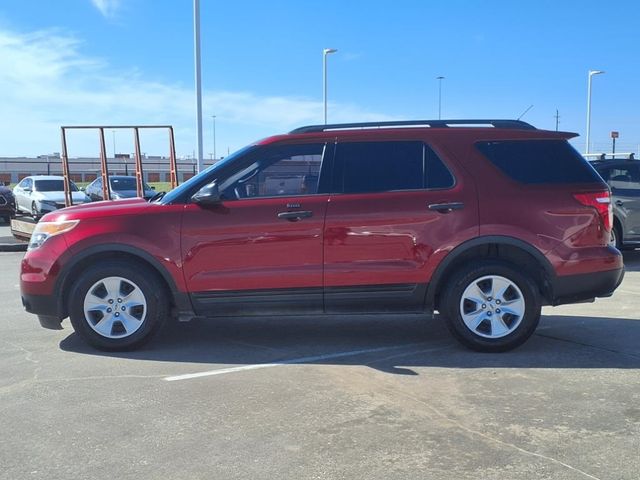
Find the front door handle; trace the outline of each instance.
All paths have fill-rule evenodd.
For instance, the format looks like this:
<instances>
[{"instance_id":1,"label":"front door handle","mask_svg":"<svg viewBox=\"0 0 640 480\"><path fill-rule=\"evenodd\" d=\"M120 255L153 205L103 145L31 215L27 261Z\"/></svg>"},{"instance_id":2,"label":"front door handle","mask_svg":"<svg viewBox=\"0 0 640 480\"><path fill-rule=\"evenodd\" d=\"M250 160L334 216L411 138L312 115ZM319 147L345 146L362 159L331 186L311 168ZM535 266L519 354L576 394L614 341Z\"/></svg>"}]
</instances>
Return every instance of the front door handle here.
<instances>
[{"instance_id":1,"label":"front door handle","mask_svg":"<svg viewBox=\"0 0 640 480\"><path fill-rule=\"evenodd\" d=\"M304 218L308 218L313 215L313 211L288 211L286 212L281 212L277 214L278 218L288 220L292 222L298 221Z\"/></svg>"},{"instance_id":2,"label":"front door handle","mask_svg":"<svg viewBox=\"0 0 640 480\"><path fill-rule=\"evenodd\" d=\"M460 202L452 202L450 203L441 203L429 204L428 207L429 210L436 211L440 213L449 213L454 210L459 210L464 208L464 203Z\"/></svg>"}]
</instances>

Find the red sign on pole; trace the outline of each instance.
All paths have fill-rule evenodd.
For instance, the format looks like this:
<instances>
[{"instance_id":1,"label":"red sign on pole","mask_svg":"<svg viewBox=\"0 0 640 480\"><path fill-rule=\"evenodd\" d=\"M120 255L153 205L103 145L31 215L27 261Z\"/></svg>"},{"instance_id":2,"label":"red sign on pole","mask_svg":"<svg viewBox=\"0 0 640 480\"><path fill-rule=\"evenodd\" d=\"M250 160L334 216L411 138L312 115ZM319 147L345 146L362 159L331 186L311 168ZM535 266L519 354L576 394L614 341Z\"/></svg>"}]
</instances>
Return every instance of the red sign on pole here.
<instances>
[{"instance_id":1,"label":"red sign on pole","mask_svg":"<svg viewBox=\"0 0 640 480\"><path fill-rule=\"evenodd\" d=\"M619 138L619 132L617 131L611 131L611 138L616 139L614 138Z\"/></svg>"}]
</instances>

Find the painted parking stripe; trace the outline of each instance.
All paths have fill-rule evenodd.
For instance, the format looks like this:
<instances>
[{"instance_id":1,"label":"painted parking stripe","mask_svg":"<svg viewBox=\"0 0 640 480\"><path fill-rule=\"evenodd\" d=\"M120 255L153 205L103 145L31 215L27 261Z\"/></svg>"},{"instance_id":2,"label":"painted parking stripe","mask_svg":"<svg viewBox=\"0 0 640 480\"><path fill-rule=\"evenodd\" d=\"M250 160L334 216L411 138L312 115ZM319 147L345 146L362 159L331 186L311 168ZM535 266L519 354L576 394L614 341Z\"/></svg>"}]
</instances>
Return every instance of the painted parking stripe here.
<instances>
[{"instance_id":1,"label":"painted parking stripe","mask_svg":"<svg viewBox=\"0 0 640 480\"><path fill-rule=\"evenodd\" d=\"M332 359L386 351L403 348L409 348L424 345L423 343L415 343L413 344L407 344L367 349L312 356L280 361L273 363L252 364L247 365L206 371L188 374L165 377L164 380L169 382L182 380L186 380L251 370L277 367L285 365L308 363ZM436 349L441 349L441 346Z\"/></svg>"}]
</instances>

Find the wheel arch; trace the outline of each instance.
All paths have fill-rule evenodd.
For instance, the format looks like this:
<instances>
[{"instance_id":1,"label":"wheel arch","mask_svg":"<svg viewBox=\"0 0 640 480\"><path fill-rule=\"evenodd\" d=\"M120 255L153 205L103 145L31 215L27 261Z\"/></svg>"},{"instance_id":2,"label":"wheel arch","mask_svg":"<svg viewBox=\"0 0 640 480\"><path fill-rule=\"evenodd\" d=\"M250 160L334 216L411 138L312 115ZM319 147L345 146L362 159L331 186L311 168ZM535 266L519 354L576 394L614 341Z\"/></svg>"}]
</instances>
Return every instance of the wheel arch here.
<instances>
[{"instance_id":1,"label":"wheel arch","mask_svg":"<svg viewBox=\"0 0 640 480\"><path fill-rule=\"evenodd\" d=\"M438 310L443 291L449 278L463 265L470 260L483 259L499 259L508 261L520 267L533 278L540 292L541 297L550 304L553 297L553 291L552 287L555 274L553 267L546 257L538 249L523 241L509 236L487 236L478 237L463 243L451 251L438 266L432 276L427 289L425 303L427 309Z\"/></svg>"},{"instance_id":2,"label":"wheel arch","mask_svg":"<svg viewBox=\"0 0 640 480\"><path fill-rule=\"evenodd\" d=\"M69 293L77 274L87 266L97 261L103 261L107 259L122 259L146 267L155 272L168 293L171 306L180 312L192 312L192 307L188 294L179 291L173 278L164 266L150 254L137 248L120 244L102 244L90 247L83 251L74 255L72 261L65 266L58 278L55 291L62 293L58 297L58 310L60 318L66 318L68 314L68 307Z\"/></svg>"}]
</instances>

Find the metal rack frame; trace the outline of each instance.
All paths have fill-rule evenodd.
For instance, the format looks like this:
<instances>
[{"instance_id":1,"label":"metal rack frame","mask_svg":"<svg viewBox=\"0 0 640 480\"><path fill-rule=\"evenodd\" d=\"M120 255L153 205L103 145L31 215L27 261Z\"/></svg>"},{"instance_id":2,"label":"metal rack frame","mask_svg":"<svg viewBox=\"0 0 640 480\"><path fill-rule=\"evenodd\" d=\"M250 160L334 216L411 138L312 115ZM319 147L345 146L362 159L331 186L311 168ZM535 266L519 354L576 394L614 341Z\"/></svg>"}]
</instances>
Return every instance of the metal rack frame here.
<instances>
[{"instance_id":1,"label":"metal rack frame","mask_svg":"<svg viewBox=\"0 0 640 480\"><path fill-rule=\"evenodd\" d=\"M167 129L169 136L170 162L170 178L172 189L178 185L176 156L175 149L175 140L173 127L169 125L159 125L109 126L81 125L79 126L61 126L62 154L62 161L66 207L73 205L73 200L70 187L70 176L69 161L66 136L67 130L98 130L99 135L100 149L101 172L103 193L103 198L111 200L111 191L109 181L108 159L106 152L105 136L104 133L105 129L114 130L133 130L136 167L136 188L138 197L144 197L144 187L142 157L140 145L139 129Z\"/></svg>"}]
</instances>

